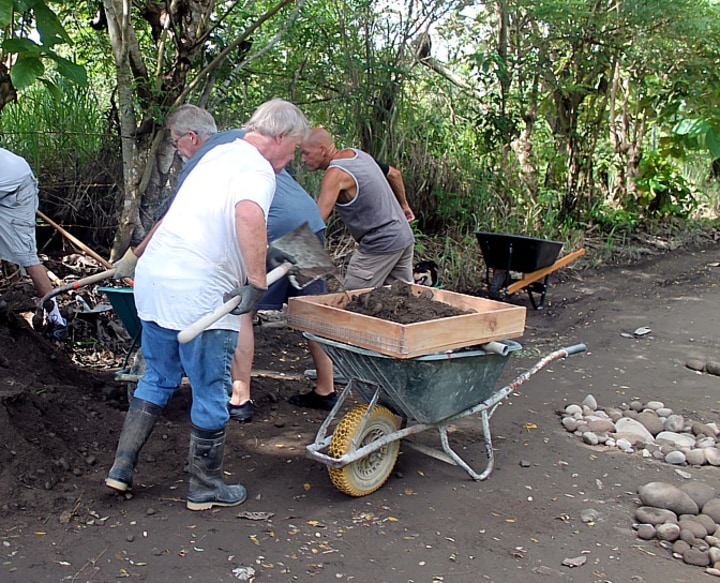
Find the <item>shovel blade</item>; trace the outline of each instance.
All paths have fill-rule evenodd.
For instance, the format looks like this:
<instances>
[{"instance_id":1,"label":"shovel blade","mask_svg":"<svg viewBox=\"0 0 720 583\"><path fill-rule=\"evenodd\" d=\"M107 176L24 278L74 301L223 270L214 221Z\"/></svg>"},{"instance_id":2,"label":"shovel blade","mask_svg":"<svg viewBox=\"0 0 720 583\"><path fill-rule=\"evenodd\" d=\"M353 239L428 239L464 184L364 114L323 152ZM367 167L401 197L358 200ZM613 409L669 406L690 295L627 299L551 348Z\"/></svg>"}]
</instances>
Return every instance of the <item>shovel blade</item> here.
<instances>
[{"instance_id":1,"label":"shovel blade","mask_svg":"<svg viewBox=\"0 0 720 583\"><path fill-rule=\"evenodd\" d=\"M298 288L302 288L322 277L337 273L337 269L318 238L310 228L307 222L270 243L273 247L293 257L296 262L291 269L291 283Z\"/></svg>"}]
</instances>

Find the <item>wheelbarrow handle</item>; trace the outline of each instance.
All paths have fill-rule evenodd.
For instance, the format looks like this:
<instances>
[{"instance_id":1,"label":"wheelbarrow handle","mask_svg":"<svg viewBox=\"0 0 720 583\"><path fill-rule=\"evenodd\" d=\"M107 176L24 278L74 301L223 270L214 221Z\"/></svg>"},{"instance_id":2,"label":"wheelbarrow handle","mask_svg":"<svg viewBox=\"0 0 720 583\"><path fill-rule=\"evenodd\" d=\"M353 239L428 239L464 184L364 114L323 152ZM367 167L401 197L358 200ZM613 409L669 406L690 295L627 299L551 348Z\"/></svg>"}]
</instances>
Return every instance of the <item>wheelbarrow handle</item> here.
<instances>
[{"instance_id":1,"label":"wheelbarrow handle","mask_svg":"<svg viewBox=\"0 0 720 583\"><path fill-rule=\"evenodd\" d=\"M587 350L587 346L582 343L574 345L567 347L565 347L564 350L568 356L584 352Z\"/></svg>"},{"instance_id":2,"label":"wheelbarrow handle","mask_svg":"<svg viewBox=\"0 0 720 583\"><path fill-rule=\"evenodd\" d=\"M229 313L238 306L241 300L240 296L234 296L233 298L224 303L211 313L201 318L183 330L178 333L177 338L180 343L187 343L193 339L218 320ZM275 268L267 274L267 285L268 287L288 274L293 265L289 262L285 262Z\"/></svg>"}]
</instances>

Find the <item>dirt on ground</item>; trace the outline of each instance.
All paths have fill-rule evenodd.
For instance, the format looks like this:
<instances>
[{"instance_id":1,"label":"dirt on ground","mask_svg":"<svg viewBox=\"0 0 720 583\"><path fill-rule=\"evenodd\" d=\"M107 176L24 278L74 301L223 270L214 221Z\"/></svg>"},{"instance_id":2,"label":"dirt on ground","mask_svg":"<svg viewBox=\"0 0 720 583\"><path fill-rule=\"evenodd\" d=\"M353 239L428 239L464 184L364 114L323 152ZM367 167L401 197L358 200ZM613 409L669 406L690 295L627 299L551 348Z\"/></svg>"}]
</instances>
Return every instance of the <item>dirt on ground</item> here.
<instances>
[{"instance_id":1,"label":"dirt on ground","mask_svg":"<svg viewBox=\"0 0 720 583\"><path fill-rule=\"evenodd\" d=\"M45 339L27 325L34 309L21 282L3 288L0 323L0 580L5 583L150 581L154 583L190 581L453 583L550 581L603 582L708 582L717 580L699 567L685 564L653 541L640 540L633 529L638 487L652 481L702 481L720 490L720 468L671 465L614 449L588 445L562 428L557 411L592 394L602 407L655 400L694 420L720 422L720 377L690 370L685 364L691 357L720 361L720 247L715 236L696 246L655 254L630 265L582 269L570 267L552 274L544 310L533 310L522 290L507 300L529 308L521 350L510 357L497 387L533 366L541 356L560 347L585 342L588 352L555 362L533 376L488 413L495 467L485 480L475 481L462 469L421 453L404 440L389 480L373 494L356 498L339 493L330 482L326 466L305 456L328 412L291 407L286 398L314 386L302 372L311 366L305 339L278 320L262 320L256 328L257 346L252 390L257 412L252 423L229 425L224 469L226 481L246 484L250 497L241 507L199 512L186 510L190 388L182 387L170 403L140 456L133 493L124 497L104 487L127 406L127 386L113 379L131 347L113 311L73 315L72 342L62 344ZM450 446L479 473L487 466L481 419L475 414L447 427ZM411 437L417 446L439 448L437 426ZM437 391L451 400L462 387L438 384ZM99 293L85 302L92 306L107 300ZM596 511L595 520L582 521L588 509ZM642 326L652 331L638 337L632 332ZM353 394L343 411L358 401Z\"/></svg>"}]
</instances>

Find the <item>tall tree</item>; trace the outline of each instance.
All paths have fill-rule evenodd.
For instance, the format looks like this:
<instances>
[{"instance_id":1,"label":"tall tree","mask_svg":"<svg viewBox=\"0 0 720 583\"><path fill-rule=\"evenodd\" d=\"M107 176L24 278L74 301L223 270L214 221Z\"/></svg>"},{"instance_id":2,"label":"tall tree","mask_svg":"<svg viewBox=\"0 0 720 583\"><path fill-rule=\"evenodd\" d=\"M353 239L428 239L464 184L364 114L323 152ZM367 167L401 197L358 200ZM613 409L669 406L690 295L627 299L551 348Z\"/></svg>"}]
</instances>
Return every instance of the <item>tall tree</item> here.
<instances>
[{"instance_id":1,"label":"tall tree","mask_svg":"<svg viewBox=\"0 0 720 583\"><path fill-rule=\"evenodd\" d=\"M109 38L116 67L117 101L122 148L124 183L124 194L119 227L111 252L112 259L123 252L134 235L141 238L157 217L157 210L164 198L163 191L174 157L174 152L165 137L162 122L167 112L184 101L191 93L199 97L207 94L215 80L213 72L228 61L235 66L252 56L248 51L237 52L262 25L292 4L302 6L303 0L280 0L272 5L248 1L243 7L237 2L219 4L212 0L187 0L169 3L148 1L139 6L130 0L103 0L103 7L107 18ZM244 21L244 30L216 54L212 53L213 36L219 33L231 17ZM267 47L256 47L255 51L267 50Z\"/></svg>"}]
</instances>

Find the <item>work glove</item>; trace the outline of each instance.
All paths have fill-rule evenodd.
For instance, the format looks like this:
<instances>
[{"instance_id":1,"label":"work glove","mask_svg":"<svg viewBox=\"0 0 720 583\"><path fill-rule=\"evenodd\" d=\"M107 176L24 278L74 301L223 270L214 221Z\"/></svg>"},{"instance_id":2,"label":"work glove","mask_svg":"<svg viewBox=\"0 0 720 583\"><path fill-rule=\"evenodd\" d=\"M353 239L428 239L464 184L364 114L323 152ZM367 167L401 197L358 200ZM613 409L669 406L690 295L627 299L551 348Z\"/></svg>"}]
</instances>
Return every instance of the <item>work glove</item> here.
<instances>
[{"instance_id":1,"label":"work glove","mask_svg":"<svg viewBox=\"0 0 720 583\"><path fill-rule=\"evenodd\" d=\"M267 250L266 257L266 270L270 271L286 262L288 262L294 265L297 264L297 260L291 255L270 245Z\"/></svg>"},{"instance_id":2,"label":"work glove","mask_svg":"<svg viewBox=\"0 0 720 583\"><path fill-rule=\"evenodd\" d=\"M133 279L135 270L138 258L133 251L132 248L128 248L123 257L114 264L115 271L114 278L119 280L126 279Z\"/></svg>"},{"instance_id":3,"label":"work glove","mask_svg":"<svg viewBox=\"0 0 720 583\"><path fill-rule=\"evenodd\" d=\"M253 311L256 306L267 290L267 288L261 288L252 284L248 284L242 287L235 288L231 291L224 294L223 301L227 302L237 295L241 298L240 302L237 307L230 312L235 315L241 315Z\"/></svg>"}]
</instances>

